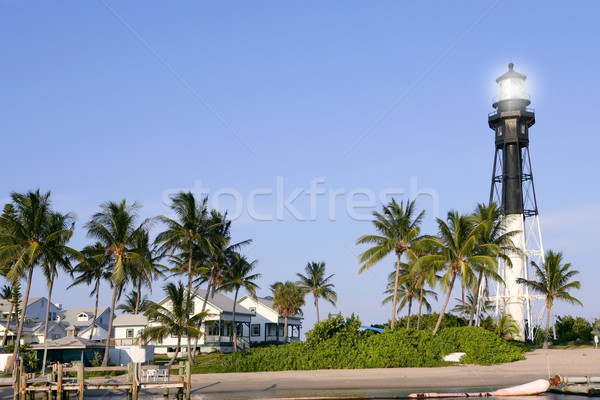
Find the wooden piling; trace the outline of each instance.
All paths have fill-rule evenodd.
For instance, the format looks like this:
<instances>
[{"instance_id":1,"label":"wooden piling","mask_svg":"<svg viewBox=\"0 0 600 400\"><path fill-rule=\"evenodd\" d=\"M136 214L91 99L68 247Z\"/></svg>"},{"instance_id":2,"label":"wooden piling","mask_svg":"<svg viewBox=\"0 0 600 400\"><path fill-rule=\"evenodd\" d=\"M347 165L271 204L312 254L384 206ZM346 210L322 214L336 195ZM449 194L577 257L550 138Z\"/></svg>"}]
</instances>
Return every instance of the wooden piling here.
<instances>
[{"instance_id":1,"label":"wooden piling","mask_svg":"<svg viewBox=\"0 0 600 400\"><path fill-rule=\"evenodd\" d=\"M191 390L191 365L189 361L186 361L185 366L185 377L184 384L185 396L186 400L190 400Z\"/></svg>"},{"instance_id":2,"label":"wooden piling","mask_svg":"<svg viewBox=\"0 0 600 400\"><path fill-rule=\"evenodd\" d=\"M13 400L18 400L19 395L20 391L20 373L19 375L20 368L15 365L16 366L13 366L12 376L13 380Z\"/></svg>"},{"instance_id":3,"label":"wooden piling","mask_svg":"<svg viewBox=\"0 0 600 400\"><path fill-rule=\"evenodd\" d=\"M27 375L24 369L23 360L22 358L20 361L19 369L20 385L19 389L20 389L19 399L22 400L26 400Z\"/></svg>"},{"instance_id":4,"label":"wooden piling","mask_svg":"<svg viewBox=\"0 0 600 400\"><path fill-rule=\"evenodd\" d=\"M56 369L56 375L57 379L56 383L57 385L56 396L58 400L63 400L63 367L62 363L58 363Z\"/></svg>"},{"instance_id":5,"label":"wooden piling","mask_svg":"<svg viewBox=\"0 0 600 400\"><path fill-rule=\"evenodd\" d=\"M80 400L84 400L85 388L85 381L84 368L83 363L78 363L77 366L77 373L78 395L78 399Z\"/></svg>"}]
</instances>

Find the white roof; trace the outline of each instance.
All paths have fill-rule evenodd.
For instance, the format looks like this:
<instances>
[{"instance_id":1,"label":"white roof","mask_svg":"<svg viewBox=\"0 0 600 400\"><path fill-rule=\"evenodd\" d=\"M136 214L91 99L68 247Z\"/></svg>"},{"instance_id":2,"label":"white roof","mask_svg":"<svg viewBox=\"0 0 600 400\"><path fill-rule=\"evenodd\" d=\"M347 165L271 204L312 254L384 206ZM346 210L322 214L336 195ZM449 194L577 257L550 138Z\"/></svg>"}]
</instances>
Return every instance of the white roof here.
<instances>
[{"instance_id":1,"label":"white roof","mask_svg":"<svg viewBox=\"0 0 600 400\"><path fill-rule=\"evenodd\" d=\"M148 319L145 315L141 314L119 314L113 321L113 326L146 326L148 323Z\"/></svg>"}]
</instances>

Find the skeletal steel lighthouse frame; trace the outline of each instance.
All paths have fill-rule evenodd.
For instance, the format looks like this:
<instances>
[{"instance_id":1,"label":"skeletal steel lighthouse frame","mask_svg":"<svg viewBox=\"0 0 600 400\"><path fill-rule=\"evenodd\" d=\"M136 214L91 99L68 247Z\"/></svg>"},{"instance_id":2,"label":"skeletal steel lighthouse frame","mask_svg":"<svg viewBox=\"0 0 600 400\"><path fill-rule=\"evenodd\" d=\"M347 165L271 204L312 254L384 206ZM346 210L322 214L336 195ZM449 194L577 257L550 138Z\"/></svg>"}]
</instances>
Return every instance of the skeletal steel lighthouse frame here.
<instances>
[{"instance_id":1,"label":"skeletal steel lighthouse frame","mask_svg":"<svg viewBox=\"0 0 600 400\"><path fill-rule=\"evenodd\" d=\"M503 223L507 232L514 231L518 232L513 238L514 245L519 250L509 254L513 266L500 261L498 272L504 282L497 285L495 296L490 297L495 302L496 317L509 312L517 324L524 340L533 339L533 321L532 301L539 297L531 296L527 287L516 282L518 278L529 279L529 266L533 260L540 266L543 261L543 248L538 210L529 151L529 131L535 122L535 111L526 107L530 105L529 97L525 92L525 84L526 76L513 70L514 66L511 62L507 72L496 79L498 86L498 95L493 104L494 111L488 115L488 122L495 135L495 153L490 195L490 201L499 204L503 215ZM537 321L542 316L536 316Z\"/></svg>"}]
</instances>

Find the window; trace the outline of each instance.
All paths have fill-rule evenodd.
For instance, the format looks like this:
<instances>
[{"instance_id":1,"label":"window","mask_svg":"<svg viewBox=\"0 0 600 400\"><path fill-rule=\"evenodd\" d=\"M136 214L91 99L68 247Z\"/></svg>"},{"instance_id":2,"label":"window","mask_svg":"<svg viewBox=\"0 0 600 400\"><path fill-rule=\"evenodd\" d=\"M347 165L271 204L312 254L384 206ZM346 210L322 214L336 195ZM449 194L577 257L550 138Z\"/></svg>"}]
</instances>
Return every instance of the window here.
<instances>
[{"instance_id":1,"label":"window","mask_svg":"<svg viewBox=\"0 0 600 400\"><path fill-rule=\"evenodd\" d=\"M195 304L194 300L192 300L190 306L189 314L191 315L195 315Z\"/></svg>"},{"instance_id":2,"label":"window","mask_svg":"<svg viewBox=\"0 0 600 400\"><path fill-rule=\"evenodd\" d=\"M260 324L252 324L251 327L251 336L260 336Z\"/></svg>"},{"instance_id":3,"label":"window","mask_svg":"<svg viewBox=\"0 0 600 400\"><path fill-rule=\"evenodd\" d=\"M239 336L243 336L243 324L239 323L236 323L236 335Z\"/></svg>"},{"instance_id":4,"label":"window","mask_svg":"<svg viewBox=\"0 0 600 400\"><path fill-rule=\"evenodd\" d=\"M278 325L276 324L268 324L267 329L267 335L270 336L277 336L278 334Z\"/></svg>"},{"instance_id":5,"label":"window","mask_svg":"<svg viewBox=\"0 0 600 400\"><path fill-rule=\"evenodd\" d=\"M249 310L251 312L255 314L256 314L256 307L250 307Z\"/></svg>"},{"instance_id":6,"label":"window","mask_svg":"<svg viewBox=\"0 0 600 400\"><path fill-rule=\"evenodd\" d=\"M520 128L520 132L521 134L525 134L526 132L526 128L524 124L521 124Z\"/></svg>"},{"instance_id":7,"label":"window","mask_svg":"<svg viewBox=\"0 0 600 400\"><path fill-rule=\"evenodd\" d=\"M134 330L132 329L126 329L126 338L133 338L134 336Z\"/></svg>"},{"instance_id":8,"label":"window","mask_svg":"<svg viewBox=\"0 0 600 400\"><path fill-rule=\"evenodd\" d=\"M206 323L205 324L205 328L208 336L218 336L219 334L219 324L215 321L210 321Z\"/></svg>"},{"instance_id":9,"label":"window","mask_svg":"<svg viewBox=\"0 0 600 400\"><path fill-rule=\"evenodd\" d=\"M503 126L499 126L497 131L497 135L500 136L504 135L503 134Z\"/></svg>"},{"instance_id":10,"label":"window","mask_svg":"<svg viewBox=\"0 0 600 400\"><path fill-rule=\"evenodd\" d=\"M55 340L60 338L60 334L52 334L52 340Z\"/></svg>"}]
</instances>

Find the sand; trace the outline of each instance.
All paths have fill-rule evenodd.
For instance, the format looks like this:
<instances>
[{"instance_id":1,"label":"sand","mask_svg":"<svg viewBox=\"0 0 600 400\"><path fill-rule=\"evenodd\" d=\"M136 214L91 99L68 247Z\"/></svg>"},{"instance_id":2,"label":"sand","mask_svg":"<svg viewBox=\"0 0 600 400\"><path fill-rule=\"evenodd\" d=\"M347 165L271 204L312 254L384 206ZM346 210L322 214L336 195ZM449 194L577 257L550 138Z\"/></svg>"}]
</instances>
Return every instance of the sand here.
<instances>
[{"instance_id":1,"label":"sand","mask_svg":"<svg viewBox=\"0 0 600 400\"><path fill-rule=\"evenodd\" d=\"M350 370L331 370L210 374L193 375L193 389L195 394L215 395L220 394L219 398L260 398L287 397L291 395L307 393L313 395L320 392L328 395L333 390L343 390L339 393L395 392L406 394L412 392L465 389L491 390L516 385L559 374L563 376L600 376L600 349L587 348L565 349L537 350L527 353L526 360L491 366L461 365L436 368L401 368Z\"/></svg>"},{"instance_id":2,"label":"sand","mask_svg":"<svg viewBox=\"0 0 600 400\"><path fill-rule=\"evenodd\" d=\"M436 368L401 368L379 369L266 372L192 375L192 398L209 400L214 399L243 399L341 396L403 396L412 392L435 391L483 390L488 391L529 382L538 379L556 375L569 376L600 376L600 349L587 348L567 349L536 350L526 354L526 360L493 366L460 365ZM123 393L86 393L86 397L109 398L124 398ZM11 398L12 392L9 388L3 388L0 392L0 398ZM157 399L162 397L160 392L146 393Z\"/></svg>"}]
</instances>

